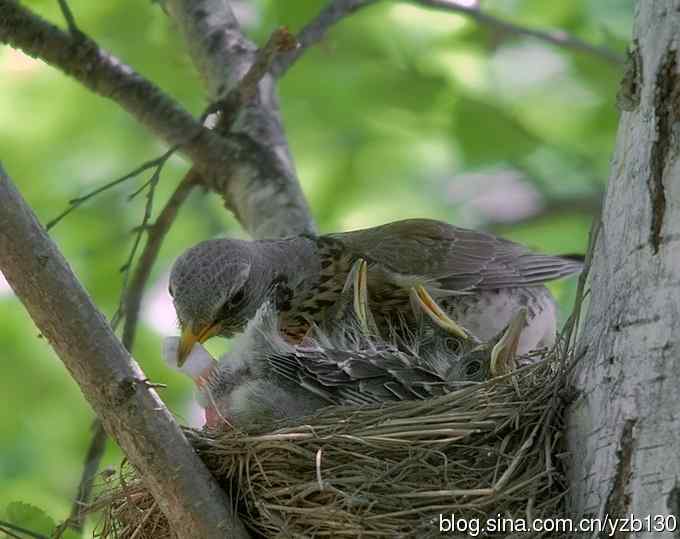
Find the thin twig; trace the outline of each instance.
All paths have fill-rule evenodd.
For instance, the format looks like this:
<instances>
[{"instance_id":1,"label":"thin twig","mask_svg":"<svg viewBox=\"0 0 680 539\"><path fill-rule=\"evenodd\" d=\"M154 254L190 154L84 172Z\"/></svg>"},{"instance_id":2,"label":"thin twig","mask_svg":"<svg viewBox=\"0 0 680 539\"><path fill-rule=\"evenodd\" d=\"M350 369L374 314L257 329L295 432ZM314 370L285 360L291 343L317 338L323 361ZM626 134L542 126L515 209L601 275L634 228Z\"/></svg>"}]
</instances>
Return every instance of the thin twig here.
<instances>
[{"instance_id":1,"label":"thin twig","mask_svg":"<svg viewBox=\"0 0 680 539\"><path fill-rule=\"evenodd\" d=\"M220 121L216 127L217 131L224 133L228 131L232 124L239 109L254 98L260 81L268 72L277 54L296 49L298 44L293 35L284 28L279 28L273 32L265 46L258 51L255 61L236 87L229 92L226 98L209 105L199 117L199 123L203 124L209 115L218 111L223 112ZM183 144L177 144L161 155L144 163L132 171L100 187L85 195L70 200L69 205L64 211L45 225L48 231L73 211L81 205L103 192L137 176L147 170L155 167L155 171L151 178L129 196L130 201L153 183L157 181L157 177L170 156L180 148ZM201 179L195 170L191 175L194 181ZM185 142L190 142L193 138L193 134Z\"/></svg>"},{"instance_id":2,"label":"thin twig","mask_svg":"<svg viewBox=\"0 0 680 539\"><path fill-rule=\"evenodd\" d=\"M5 528L2 524L2 521L0 521L0 532L2 532L12 539L23 539L23 538L11 532L9 528Z\"/></svg>"},{"instance_id":3,"label":"thin twig","mask_svg":"<svg viewBox=\"0 0 680 539\"><path fill-rule=\"evenodd\" d=\"M181 206L188 196L193 188L198 184L200 176L195 169L191 169L179 184L154 222L148 229L148 235L146 244L138 260L127 291L122 291L125 295L125 323L123 329L122 340L127 349L132 350L143 292L161 247L163 241L175 219Z\"/></svg>"},{"instance_id":4,"label":"thin twig","mask_svg":"<svg viewBox=\"0 0 680 539\"><path fill-rule=\"evenodd\" d=\"M622 65L625 60L624 55L602 46L596 46L578 38L564 31L551 31L532 28L513 23L494 16L482 11L479 7L466 5L456 0L414 0L417 4L462 14L468 16L479 24L507 33L535 38L560 47L592 55L615 65Z\"/></svg>"},{"instance_id":5,"label":"thin twig","mask_svg":"<svg viewBox=\"0 0 680 539\"><path fill-rule=\"evenodd\" d=\"M146 162L142 164L137 168L121 177L109 182L82 196L69 200L69 206L60 214L45 225L46 229L49 230L55 226L65 217L84 203L101 193L137 176L143 172L151 168L156 167L165 162L168 158L176 149L175 147L162 155Z\"/></svg>"},{"instance_id":6,"label":"thin twig","mask_svg":"<svg viewBox=\"0 0 680 539\"><path fill-rule=\"evenodd\" d=\"M318 14L315 18L302 29L296 36L299 46L278 58L272 66L271 72L276 78L282 77L307 49L323 40L330 28L348 16L364 7L377 3L379 0L331 0Z\"/></svg>"},{"instance_id":7,"label":"thin twig","mask_svg":"<svg viewBox=\"0 0 680 539\"><path fill-rule=\"evenodd\" d=\"M66 524L72 529L77 532L82 532L85 518L85 509L90 499L93 487L94 481L98 471L100 462L106 448L106 442L108 437L100 419L96 417L93 422L92 427L93 432L89 447L86 456L76 498L72 507L70 516Z\"/></svg>"},{"instance_id":8,"label":"thin twig","mask_svg":"<svg viewBox=\"0 0 680 539\"><path fill-rule=\"evenodd\" d=\"M601 224L601 216L599 213L593 220L589 236L589 241L582 271L579 277L574 305L571 313L565 324L562 334L565 336L565 347L562 359L565 362L569 353L573 348L580 321L583 302L587 294L585 289L591 266L595 248L600 230Z\"/></svg>"},{"instance_id":9,"label":"thin twig","mask_svg":"<svg viewBox=\"0 0 680 539\"><path fill-rule=\"evenodd\" d=\"M22 50L29 55L42 60L71 76L98 95L111 99L159 137L169 146L182 145L182 150L203 173L206 186L225 196L224 189L228 184L239 164L228 160L239 150L240 144L238 140L225 140L205 127L177 102L144 77L89 39L85 43L36 15L15 0L0 0L0 42ZM257 168L258 162L255 156L251 163ZM245 155L243 159L247 161L249 156Z\"/></svg>"},{"instance_id":10,"label":"thin twig","mask_svg":"<svg viewBox=\"0 0 680 539\"><path fill-rule=\"evenodd\" d=\"M112 319L112 326L117 327L121 318L125 316L125 310L126 306L125 301L126 290L132 264L143 235L151 216L155 192L163 167L176 148L173 148L165 153L165 159L159 163L146 185L148 185L147 198L141 225L137 229L131 250L125 263L121 268L123 275L123 281L122 290L117 310ZM136 191L131 197L140 192Z\"/></svg>"},{"instance_id":11,"label":"thin twig","mask_svg":"<svg viewBox=\"0 0 680 539\"><path fill-rule=\"evenodd\" d=\"M96 417L93 423L93 432L86 458L84 468L76 497L73 503L70 516L61 526L62 531L67 527L81 533L85 516L84 510L89 502L94 482L98 468L106 448L107 435L100 419ZM118 308L112 319L111 324L115 332L120 321L126 292L126 284L129 273L129 268L136 252L142 234L146 230L151 211L151 206L156 185L163 167L171 155L176 151L177 147L173 147L160 157L148 163L155 163L156 168L150 180L144 183L142 187L133 193L130 198L135 196L148 186L149 190L145 211L142 223L136 230L136 236L124 270L124 280ZM127 342L124 337L123 344L128 351L132 351L132 342ZM103 190L101 189L92 193L85 199L89 199ZM137 169L139 173L149 167Z\"/></svg>"},{"instance_id":12,"label":"thin twig","mask_svg":"<svg viewBox=\"0 0 680 539\"><path fill-rule=\"evenodd\" d=\"M233 175L223 174L217 190L225 195L225 201L247 231L255 238L271 238L316 232L316 227L298 181L289 147L283 130L274 82L270 76L265 76L265 83L256 85L256 99L242 112L228 139L239 147L227 157ZM195 0L165 0L164 5L187 44L189 54L195 67L200 74L212 101L223 98L228 89L236 87L266 46L258 50L242 31L229 1L220 0L203 0L199 10Z\"/></svg>"},{"instance_id":13,"label":"thin twig","mask_svg":"<svg viewBox=\"0 0 680 539\"><path fill-rule=\"evenodd\" d=\"M41 534L13 524L5 521L0 521L0 531L4 533L13 538L22 539L20 536L11 533L11 531L19 533L31 537L35 539L50 539L45 535Z\"/></svg>"},{"instance_id":14,"label":"thin twig","mask_svg":"<svg viewBox=\"0 0 680 539\"><path fill-rule=\"evenodd\" d=\"M125 297L124 312L126 321L123 332L123 342L128 349L132 348L144 288L156 259L163 240L174 220L180 207L194 186L202 181L199 172L194 166L184 177L160 214L153 226L149 228L149 235L145 248L141 255L129 290L124 289L121 298ZM272 63L278 54L298 47L295 38L284 28L279 28L273 32L265 46L259 49L254 62L240 81L228 94L224 99L208 106L199 119L202 124L210 113L221 112L215 131L222 133L229 132L239 109L249 103L255 96L259 82L267 74ZM146 229L146 223L142 223L141 231Z\"/></svg>"},{"instance_id":15,"label":"thin twig","mask_svg":"<svg viewBox=\"0 0 680 539\"><path fill-rule=\"evenodd\" d=\"M63 16L67 23L68 28L70 33L75 37L81 38L85 36L84 35L77 25L74 17L66 0L58 0L59 5Z\"/></svg>"},{"instance_id":16,"label":"thin twig","mask_svg":"<svg viewBox=\"0 0 680 539\"><path fill-rule=\"evenodd\" d=\"M281 53L288 53L295 50L300 46L296 38L285 28L282 27L275 30L271 35L264 47L258 50L255 60L244 77L237 86L235 94L238 95L239 102L242 106L252 100L256 93L258 84L268 72L277 55Z\"/></svg>"},{"instance_id":17,"label":"thin twig","mask_svg":"<svg viewBox=\"0 0 680 539\"><path fill-rule=\"evenodd\" d=\"M469 5L453 0L412 0L412 3L462 14L471 18L479 24L507 33L532 37L565 48L593 55L612 64L621 65L624 61L624 56L606 47L593 45L563 31L549 31L532 28L509 22L482 11L477 4ZM296 35L301 47L279 58L272 67L272 74L278 78L284 75L289 69L304 53L308 48L322 41L333 26L360 9L375 4L379 0L330 0L317 16Z\"/></svg>"},{"instance_id":18,"label":"thin twig","mask_svg":"<svg viewBox=\"0 0 680 539\"><path fill-rule=\"evenodd\" d=\"M246 73L236 86L229 92L226 98L215 104L213 112L219 110L224 118L221 123L223 127L231 127L239 109L252 101L256 96L260 81L269 73L274 61L280 54L294 51L300 47L296 38L285 28L281 27L273 32L265 45L258 50L254 61ZM216 129L220 129L219 125Z\"/></svg>"}]
</instances>

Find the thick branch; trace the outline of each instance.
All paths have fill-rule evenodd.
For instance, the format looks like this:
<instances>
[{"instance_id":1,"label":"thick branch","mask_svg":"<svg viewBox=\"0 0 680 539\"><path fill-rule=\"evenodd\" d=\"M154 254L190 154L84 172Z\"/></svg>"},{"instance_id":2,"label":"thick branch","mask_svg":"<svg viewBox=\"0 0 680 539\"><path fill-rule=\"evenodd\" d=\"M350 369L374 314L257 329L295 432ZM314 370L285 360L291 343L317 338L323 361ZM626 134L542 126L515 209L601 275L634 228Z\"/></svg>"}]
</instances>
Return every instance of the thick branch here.
<instances>
[{"instance_id":1,"label":"thick branch","mask_svg":"<svg viewBox=\"0 0 680 539\"><path fill-rule=\"evenodd\" d=\"M69 75L100 96L114 100L140 122L171 146L183 144L182 150L190 159L206 168L218 170L223 167L223 157L232 147L199 123L185 110L157 87L116 58L100 48L93 41L77 39L22 7L14 0L0 0L0 41L22 50L28 55L39 58Z\"/></svg>"},{"instance_id":2,"label":"thick branch","mask_svg":"<svg viewBox=\"0 0 680 539\"><path fill-rule=\"evenodd\" d=\"M281 122L273 78L268 75L259 82L257 94L250 104L241 109L232 130L258 159L261 165L228 184L227 193L233 209L246 229L255 237L276 237L315 231L308 206L300 188ZM256 47L243 36L227 0L166 0L165 5L184 36L194 63L205 82L212 100L222 97L243 78L255 59Z\"/></svg>"},{"instance_id":3,"label":"thick branch","mask_svg":"<svg viewBox=\"0 0 680 539\"><path fill-rule=\"evenodd\" d=\"M231 502L215 482L186 439L175 421L155 392L147 386L143 372L125 350L74 275L63 257L4 172L0 170L0 269L36 324L78 383L87 400L102 419L107 431L115 438L130 460L140 471L159 505L180 537L220 538L225 537L248 537L231 510Z\"/></svg>"},{"instance_id":4,"label":"thick branch","mask_svg":"<svg viewBox=\"0 0 680 539\"><path fill-rule=\"evenodd\" d=\"M246 229L255 237L282 235L313 230L307 206L294 176L290 176L292 168L289 161L280 158L280 148L272 143L266 153L248 134L238 133L228 137L222 137L201 125L189 113L152 83L90 40L72 36L32 13L14 0L0 0L0 40L46 62L68 74L99 95L113 100L129 112L132 116L171 146L181 145L180 150L196 165L205 185L223 196L227 205L234 211ZM271 215L267 213L271 204L275 204L277 211ZM262 194L261 184L265 186L266 196Z\"/></svg>"}]
</instances>

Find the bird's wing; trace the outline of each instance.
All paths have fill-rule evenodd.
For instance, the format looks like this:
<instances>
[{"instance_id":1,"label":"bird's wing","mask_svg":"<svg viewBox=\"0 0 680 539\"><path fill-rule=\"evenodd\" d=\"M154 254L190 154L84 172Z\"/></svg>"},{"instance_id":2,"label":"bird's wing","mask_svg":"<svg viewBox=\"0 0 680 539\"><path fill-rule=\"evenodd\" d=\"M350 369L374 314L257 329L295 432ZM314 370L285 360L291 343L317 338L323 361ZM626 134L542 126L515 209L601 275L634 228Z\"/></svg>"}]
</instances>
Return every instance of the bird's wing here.
<instances>
[{"instance_id":1,"label":"bird's wing","mask_svg":"<svg viewBox=\"0 0 680 539\"><path fill-rule=\"evenodd\" d=\"M322 354L312 350L298 349L294 354L274 354L267 358L273 373L323 398L330 403L344 405L365 405L397 400L419 400L446 393L450 385L436 373L416 365L410 365L406 357L376 352L360 353L329 349Z\"/></svg>"},{"instance_id":2,"label":"bird's wing","mask_svg":"<svg viewBox=\"0 0 680 539\"><path fill-rule=\"evenodd\" d=\"M426 219L411 219L386 224L374 228L328 235L327 237L342 244L350 252L378 264L398 281L408 282L412 279L422 277L424 282L436 282L439 287L446 290L459 291L536 285L578 272L582 269L582 263L576 260L534 253L523 246L488 233L460 228L439 221Z\"/></svg>"}]
</instances>

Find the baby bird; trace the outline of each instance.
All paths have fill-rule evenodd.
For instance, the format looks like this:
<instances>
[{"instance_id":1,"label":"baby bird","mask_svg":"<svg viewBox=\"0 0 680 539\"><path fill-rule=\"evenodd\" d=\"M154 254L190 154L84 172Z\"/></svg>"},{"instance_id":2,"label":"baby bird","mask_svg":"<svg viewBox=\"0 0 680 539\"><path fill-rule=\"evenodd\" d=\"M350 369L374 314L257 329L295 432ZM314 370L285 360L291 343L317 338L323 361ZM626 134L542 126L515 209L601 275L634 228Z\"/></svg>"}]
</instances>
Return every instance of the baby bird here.
<instances>
[{"instance_id":1,"label":"baby bird","mask_svg":"<svg viewBox=\"0 0 680 539\"><path fill-rule=\"evenodd\" d=\"M448 322L438 320L430 309L420 318L416 334L406 339L398 328L393 328L401 341L398 345L385 340L378 335L366 302L365 268L359 260L354 266L338 303L321 326L314 326L311 333L299 344L291 344L279 332L279 315L271 298L263 303L241 337L236 340L236 347L222 358L200 389L199 399L206 410L208 425L214 427L224 424L243 429L280 420L293 420L312 413L327 405L356 406L403 400L424 399L445 394L465 383L478 382L506 372L511 367L526 320L526 311L522 308L505 330L485 344L471 336L463 337L457 332L450 332Z\"/></svg>"}]
</instances>

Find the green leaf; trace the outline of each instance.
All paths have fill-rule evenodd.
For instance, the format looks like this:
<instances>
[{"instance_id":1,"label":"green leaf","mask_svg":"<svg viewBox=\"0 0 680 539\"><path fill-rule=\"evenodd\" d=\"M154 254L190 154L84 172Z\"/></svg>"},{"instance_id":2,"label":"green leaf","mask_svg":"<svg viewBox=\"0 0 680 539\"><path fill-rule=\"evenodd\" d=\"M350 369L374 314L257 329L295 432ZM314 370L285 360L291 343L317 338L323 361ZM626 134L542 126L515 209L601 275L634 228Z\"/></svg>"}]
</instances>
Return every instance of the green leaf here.
<instances>
[{"instance_id":1,"label":"green leaf","mask_svg":"<svg viewBox=\"0 0 680 539\"><path fill-rule=\"evenodd\" d=\"M35 506L22 502L11 502L5 509L5 515L4 519L9 523L34 533L50 537L54 532L56 525L52 518L47 515L43 510Z\"/></svg>"}]
</instances>

